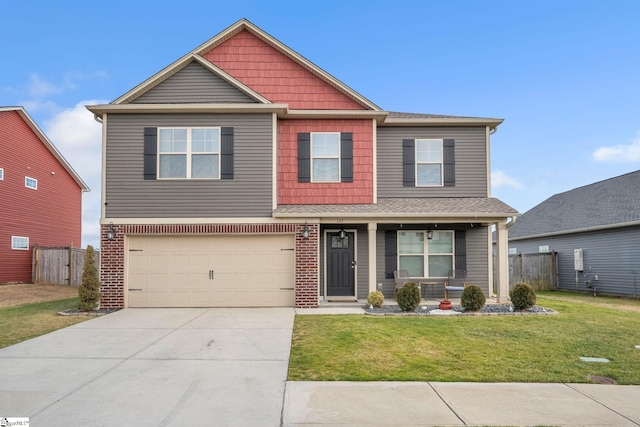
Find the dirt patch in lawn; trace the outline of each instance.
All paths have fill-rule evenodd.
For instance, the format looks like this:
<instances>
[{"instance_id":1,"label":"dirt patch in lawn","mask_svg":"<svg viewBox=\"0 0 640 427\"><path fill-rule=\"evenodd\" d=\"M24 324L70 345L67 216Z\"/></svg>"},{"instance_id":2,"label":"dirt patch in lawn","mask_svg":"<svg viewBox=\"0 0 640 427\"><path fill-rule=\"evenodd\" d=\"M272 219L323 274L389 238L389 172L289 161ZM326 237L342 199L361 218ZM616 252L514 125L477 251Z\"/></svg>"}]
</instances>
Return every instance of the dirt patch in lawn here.
<instances>
[{"instance_id":1,"label":"dirt patch in lawn","mask_svg":"<svg viewBox=\"0 0 640 427\"><path fill-rule=\"evenodd\" d=\"M33 303L73 298L78 296L78 288L64 285L46 285L24 284L8 284L6 285L0 285L0 307L7 307Z\"/></svg>"}]
</instances>

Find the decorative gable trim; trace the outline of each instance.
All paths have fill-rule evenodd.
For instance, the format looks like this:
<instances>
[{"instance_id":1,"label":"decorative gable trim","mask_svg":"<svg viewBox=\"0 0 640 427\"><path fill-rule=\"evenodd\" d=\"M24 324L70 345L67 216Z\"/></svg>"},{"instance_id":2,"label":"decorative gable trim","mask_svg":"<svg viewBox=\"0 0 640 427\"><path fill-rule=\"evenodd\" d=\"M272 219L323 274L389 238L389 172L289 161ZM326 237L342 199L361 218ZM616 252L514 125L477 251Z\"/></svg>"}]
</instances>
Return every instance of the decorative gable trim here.
<instances>
[{"instance_id":1,"label":"decorative gable trim","mask_svg":"<svg viewBox=\"0 0 640 427\"><path fill-rule=\"evenodd\" d=\"M202 57L193 53L189 53L143 82L115 100L111 104L127 104L149 91L193 62L198 63L239 90L258 102L264 104L270 104L271 102L247 86Z\"/></svg>"}]
</instances>

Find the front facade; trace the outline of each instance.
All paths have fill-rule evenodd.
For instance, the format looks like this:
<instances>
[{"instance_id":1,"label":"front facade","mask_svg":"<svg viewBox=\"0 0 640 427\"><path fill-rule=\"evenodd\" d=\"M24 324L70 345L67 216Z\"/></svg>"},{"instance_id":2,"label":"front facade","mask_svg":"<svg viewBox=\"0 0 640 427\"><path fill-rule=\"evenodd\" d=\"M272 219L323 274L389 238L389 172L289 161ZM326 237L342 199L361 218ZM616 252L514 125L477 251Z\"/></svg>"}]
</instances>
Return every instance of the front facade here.
<instances>
[{"instance_id":1,"label":"front facade","mask_svg":"<svg viewBox=\"0 0 640 427\"><path fill-rule=\"evenodd\" d=\"M640 170L630 173L554 195L525 213L509 231L509 250L513 255L557 251L557 288L566 290L640 297Z\"/></svg>"},{"instance_id":2,"label":"front facade","mask_svg":"<svg viewBox=\"0 0 640 427\"><path fill-rule=\"evenodd\" d=\"M64 246L81 247L81 226L82 192L90 190L22 107L0 107L0 201L0 282L30 282L32 278L33 245L46 246Z\"/></svg>"},{"instance_id":3,"label":"front facade","mask_svg":"<svg viewBox=\"0 0 640 427\"><path fill-rule=\"evenodd\" d=\"M103 204L101 255L103 307L184 306L281 306L316 307L320 302L362 299L380 286L387 297L393 296L393 270L406 269L416 278L446 279L450 270L461 269L488 293L495 269L499 278L499 299L506 299L507 267L506 225L518 212L489 195L489 137L503 120L386 112L246 20L241 20L110 104L88 107L103 124ZM495 225L501 243L497 266L492 265L490 231ZM112 240L107 239L107 230L115 232Z\"/></svg>"}]
</instances>

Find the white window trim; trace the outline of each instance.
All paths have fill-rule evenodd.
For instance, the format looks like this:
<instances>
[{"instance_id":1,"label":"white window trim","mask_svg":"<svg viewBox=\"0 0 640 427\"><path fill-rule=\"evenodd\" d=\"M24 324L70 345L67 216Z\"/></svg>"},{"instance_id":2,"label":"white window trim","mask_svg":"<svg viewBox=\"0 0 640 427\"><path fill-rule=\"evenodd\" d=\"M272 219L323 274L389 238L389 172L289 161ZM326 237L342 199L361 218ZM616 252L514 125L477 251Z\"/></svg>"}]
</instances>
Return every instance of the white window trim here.
<instances>
[{"instance_id":1,"label":"white window trim","mask_svg":"<svg viewBox=\"0 0 640 427\"><path fill-rule=\"evenodd\" d=\"M316 183L341 183L341 168L342 170L341 161L341 132L311 132L310 135L310 168L311 182ZM314 179L313 166L314 160L315 158L320 159L338 159L338 175L337 180L326 181L316 180ZM313 156L313 140L314 135L338 135L338 156Z\"/></svg>"},{"instance_id":2,"label":"white window trim","mask_svg":"<svg viewBox=\"0 0 640 427\"><path fill-rule=\"evenodd\" d=\"M2 168L0 168L0 180L4 180L4 169Z\"/></svg>"},{"instance_id":3,"label":"white window trim","mask_svg":"<svg viewBox=\"0 0 640 427\"><path fill-rule=\"evenodd\" d=\"M29 239L28 237L20 236L12 236L11 239L11 249L14 250L29 250ZM26 247L17 247L16 243L18 239L24 239L26 242Z\"/></svg>"},{"instance_id":4,"label":"white window trim","mask_svg":"<svg viewBox=\"0 0 640 427\"><path fill-rule=\"evenodd\" d=\"M211 126L200 126L198 127L159 127L157 134L157 156L156 160L157 180L221 180L222 158L222 134L221 127ZM218 152L202 153L192 153L192 130L196 130L198 129L214 129L218 130L219 139ZM191 177L192 156L195 154L214 154L218 156L218 174L216 177L196 178ZM179 129L185 129L187 133L187 152L161 152L160 147L160 131L168 129L172 130ZM186 177L182 178L172 177L164 178L160 176L160 158L162 154L172 154L177 155L182 154L186 155Z\"/></svg>"},{"instance_id":5,"label":"white window trim","mask_svg":"<svg viewBox=\"0 0 640 427\"><path fill-rule=\"evenodd\" d=\"M415 160L415 187L440 187L444 186L444 146L443 139L437 139L428 138L424 139L416 139L415 142L414 152ZM418 162L418 148L419 142L440 142L440 150L441 158L440 162ZM440 166L440 184L419 184L418 179L418 165L421 164L427 165L436 164Z\"/></svg>"},{"instance_id":6,"label":"white window trim","mask_svg":"<svg viewBox=\"0 0 640 427\"><path fill-rule=\"evenodd\" d=\"M400 256L422 256L424 265L422 270L426 273L424 277L433 278L446 278L446 276L429 276L429 268L428 257L429 259L428 244L427 231L423 230L403 230L397 230L397 266L400 267ZM422 254L401 254L400 249L400 232L417 233L423 234L424 250ZM452 247L452 253L443 253L431 254L434 255L451 255L452 259L452 269L455 268L455 235L453 230L432 231L434 236L439 233L447 233L451 235ZM411 278L415 276L410 276Z\"/></svg>"},{"instance_id":7,"label":"white window trim","mask_svg":"<svg viewBox=\"0 0 640 427\"><path fill-rule=\"evenodd\" d=\"M25 177L25 187L28 188L35 190L37 190L38 186L38 180L34 178L26 176ZM28 181L31 180L35 183L35 186L32 186L28 185Z\"/></svg>"}]
</instances>

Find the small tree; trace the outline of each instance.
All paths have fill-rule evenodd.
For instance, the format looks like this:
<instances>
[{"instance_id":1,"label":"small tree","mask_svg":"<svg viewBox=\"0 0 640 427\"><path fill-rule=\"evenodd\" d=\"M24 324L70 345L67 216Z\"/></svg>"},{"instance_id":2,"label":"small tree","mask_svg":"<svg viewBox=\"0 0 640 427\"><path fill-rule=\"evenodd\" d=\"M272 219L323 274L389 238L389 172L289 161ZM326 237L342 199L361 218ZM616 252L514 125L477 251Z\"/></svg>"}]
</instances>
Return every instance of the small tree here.
<instances>
[{"instance_id":1,"label":"small tree","mask_svg":"<svg viewBox=\"0 0 640 427\"><path fill-rule=\"evenodd\" d=\"M415 310L420 303L421 299L420 293L420 289L417 284L412 282L408 282L403 285L397 292L396 297L398 305L402 311L407 312L411 312Z\"/></svg>"},{"instance_id":2,"label":"small tree","mask_svg":"<svg viewBox=\"0 0 640 427\"><path fill-rule=\"evenodd\" d=\"M97 307L101 296L100 289L100 283L95 258L95 253L94 248L90 245L88 245L85 254L82 278L82 284L79 288L79 300L78 309L82 311L88 311L95 310Z\"/></svg>"}]
</instances>

